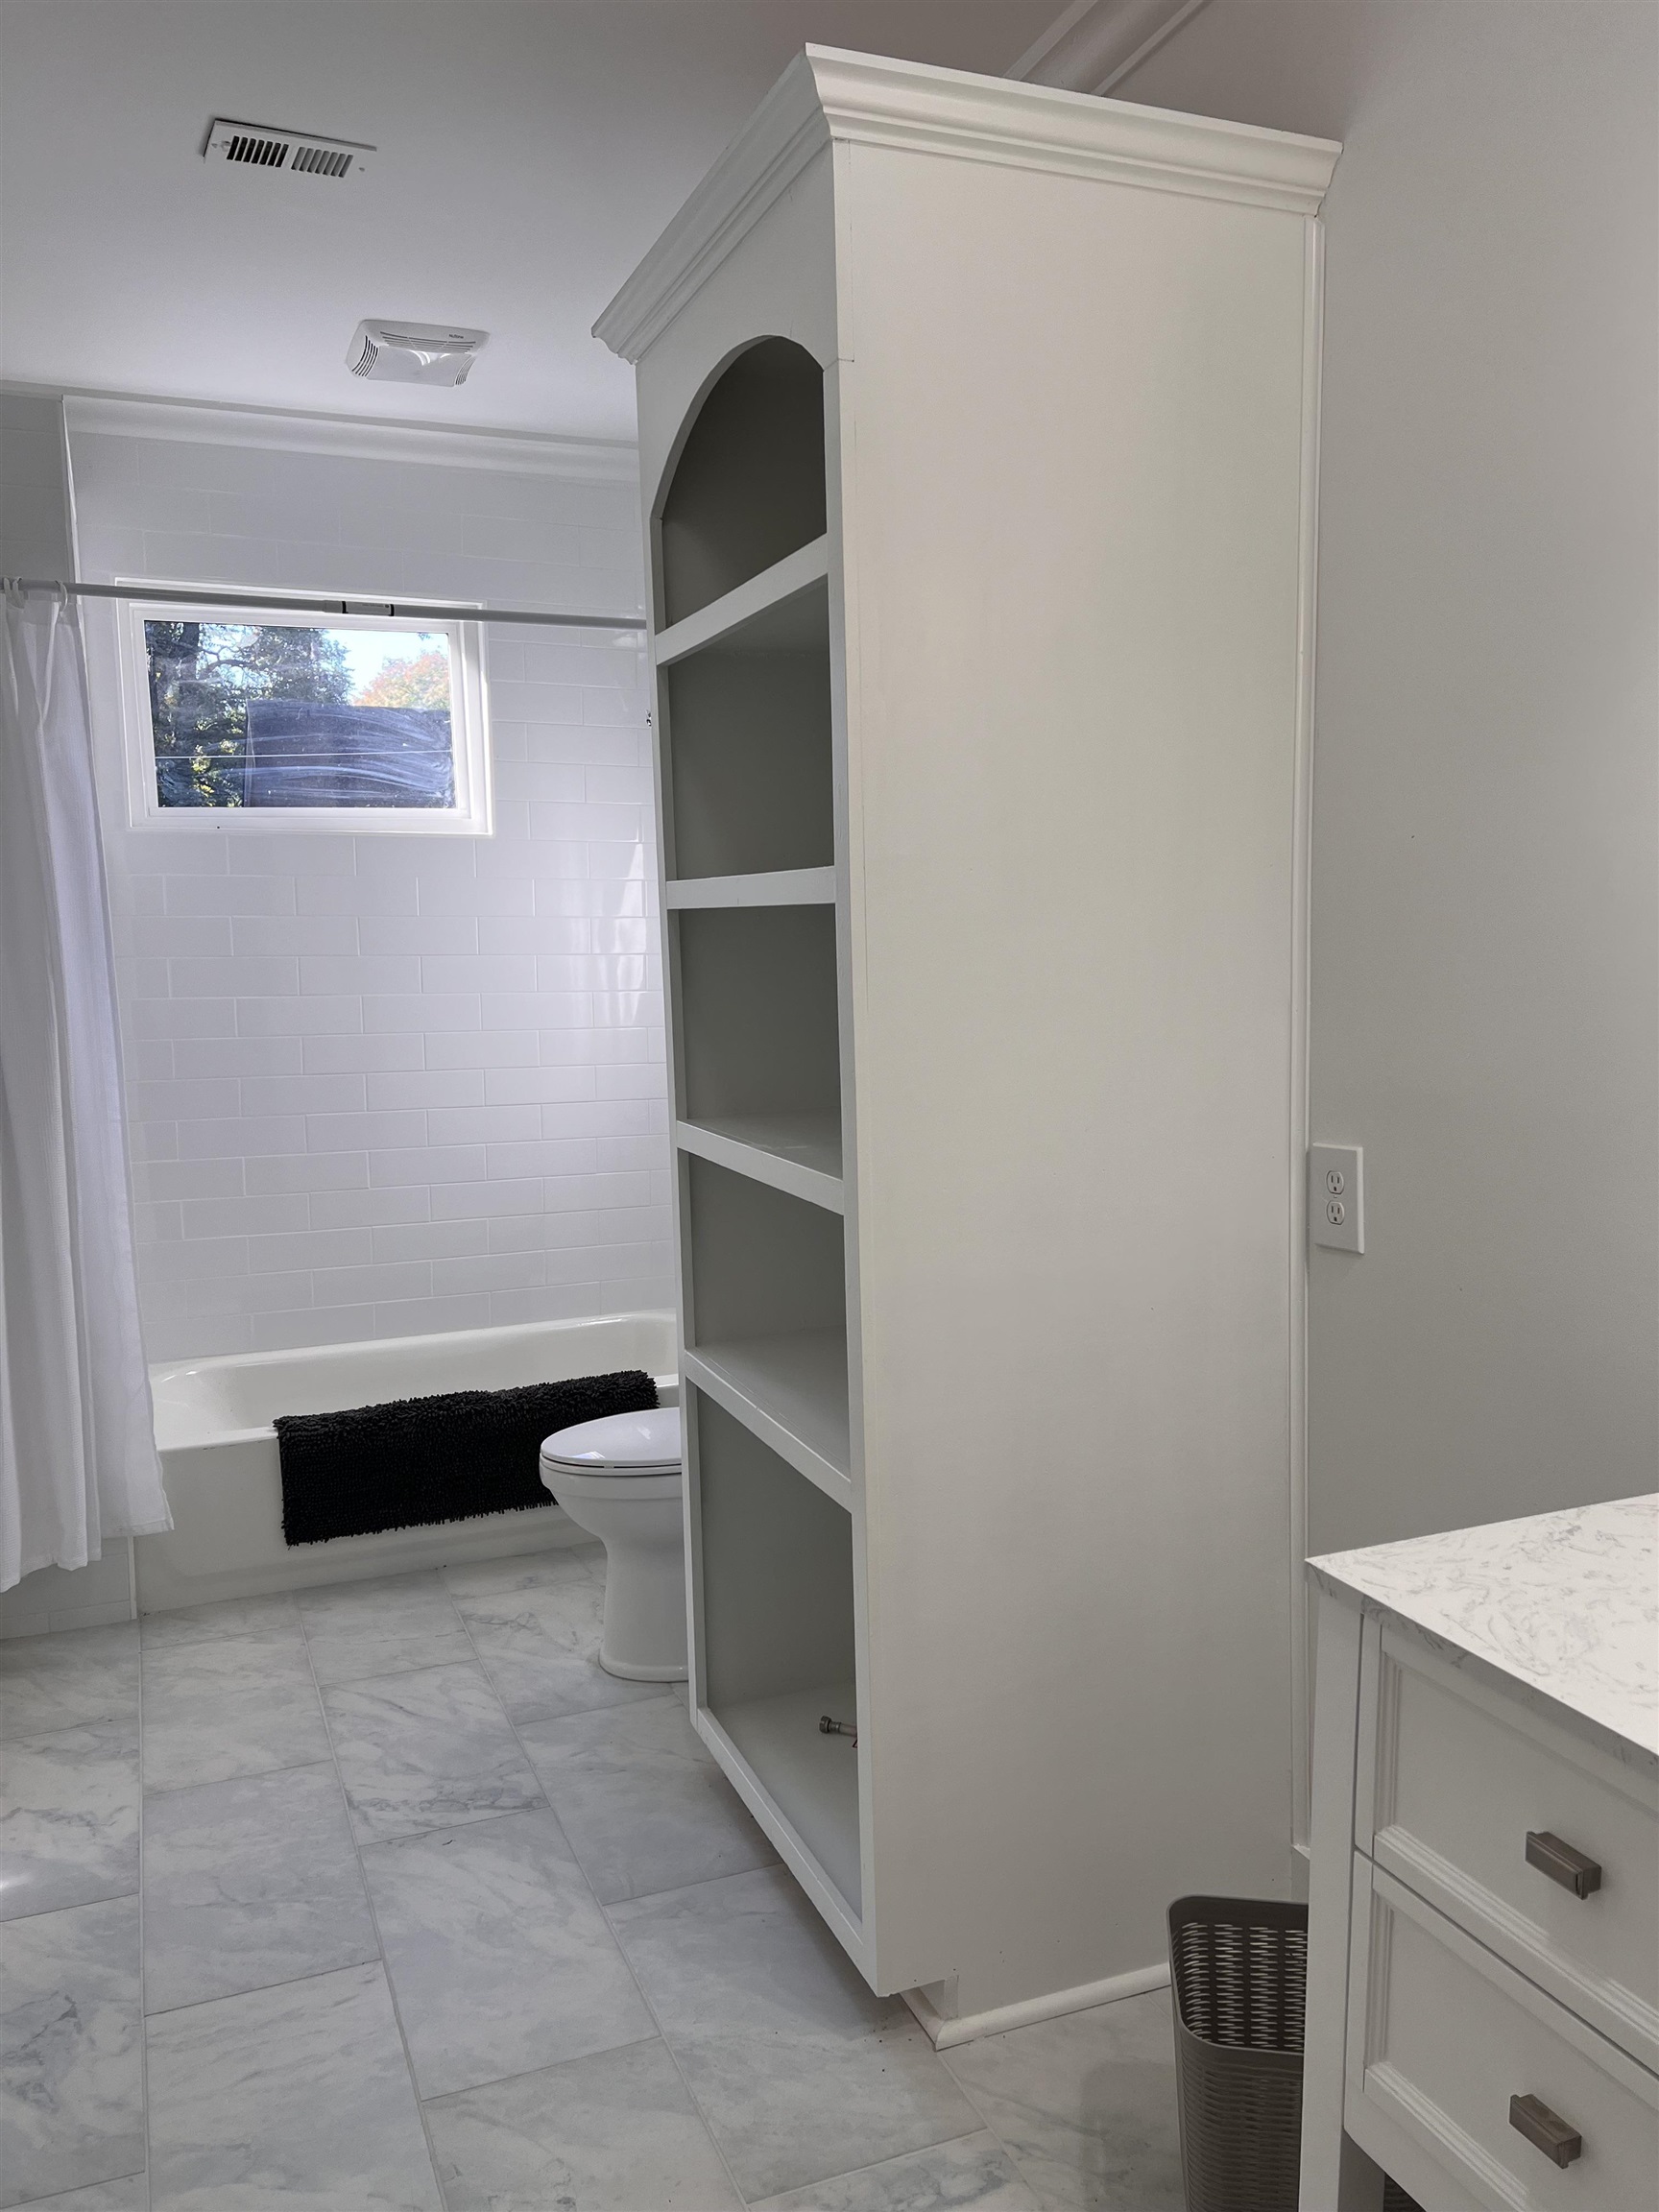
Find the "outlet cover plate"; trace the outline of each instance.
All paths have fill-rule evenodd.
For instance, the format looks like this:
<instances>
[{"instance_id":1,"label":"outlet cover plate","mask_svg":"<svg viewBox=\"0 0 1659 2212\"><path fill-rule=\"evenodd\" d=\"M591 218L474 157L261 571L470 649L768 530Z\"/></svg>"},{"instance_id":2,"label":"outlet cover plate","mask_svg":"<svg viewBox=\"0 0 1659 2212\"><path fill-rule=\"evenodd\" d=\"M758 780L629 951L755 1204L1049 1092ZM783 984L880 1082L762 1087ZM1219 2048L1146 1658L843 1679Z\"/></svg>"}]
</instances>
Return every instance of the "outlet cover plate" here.
<instances>
[{"instance_id":1,"label":"outlet cover plate","mask_svg":"<svg viewBox=\"0 0 1659 2212\"><path fill-rule=\"evenodd\" d=\"M1357 1254L1364 1252L1362 1148L1314 1144L1309 1151L1309 1220L1311 1243Z\"/></svg>"}]
</instances>

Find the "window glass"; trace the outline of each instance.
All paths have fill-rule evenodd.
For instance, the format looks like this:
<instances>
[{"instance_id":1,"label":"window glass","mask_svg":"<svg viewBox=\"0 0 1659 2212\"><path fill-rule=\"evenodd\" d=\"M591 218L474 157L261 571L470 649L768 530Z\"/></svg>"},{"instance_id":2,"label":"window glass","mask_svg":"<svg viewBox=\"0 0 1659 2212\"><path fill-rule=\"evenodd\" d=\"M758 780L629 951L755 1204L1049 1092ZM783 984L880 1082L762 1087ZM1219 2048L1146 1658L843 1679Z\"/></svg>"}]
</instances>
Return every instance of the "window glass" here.
<instances>
[{"instance_id":1,"label":"window glass","mask_svg":"<svg viewBox=\"0 0 1659 2212\"><path fill-rule=\"evenodd\" d=\"M455 808L456 802L454 670L449 634L386 625L334 627L307 621L250 623L177 620L146 614L143 630L157 804L160 808Z\"/></svg>"}]
</instances>

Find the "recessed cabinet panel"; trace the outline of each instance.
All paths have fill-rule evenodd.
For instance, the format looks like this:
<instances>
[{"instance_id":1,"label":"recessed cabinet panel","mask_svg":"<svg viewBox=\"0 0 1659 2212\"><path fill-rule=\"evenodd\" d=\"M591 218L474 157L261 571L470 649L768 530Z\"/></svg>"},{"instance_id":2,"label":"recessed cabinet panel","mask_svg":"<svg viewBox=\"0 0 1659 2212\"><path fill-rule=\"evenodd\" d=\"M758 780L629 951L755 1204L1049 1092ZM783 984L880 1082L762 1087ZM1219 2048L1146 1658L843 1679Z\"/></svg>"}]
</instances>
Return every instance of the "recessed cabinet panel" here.
<instances>
[{"instance_id":1,"label":"recessed cabinet panel","mask_svg":"<svg viewBox=\"0 0 1659 2212\"><path fill-rule=\"evenodd\" d=\"M826 499L823 371L810 354L793 341L773 337L744 349L709 390L685 439L660 514L660 629L683 619L825 532Z\"/></svg>"},{"instance_id":2,"label":"recessed cabinet panel","mask_svg":"<svg viewBox=\"0 0 1659 2212\"><path fill-rule=\"evenodd\" d=\"M668 666L661 675L673 874L679 878L759 874L832 865L834 857L831 729L827 587L821 580L731 637Z\"/></svg>"},{"instance_id":3,"label":"recessed cabinet panel","mask_svg":"<svg viewBox=\"0 0 1659 2212\"><path fill-rule=\"evenodd\" d=\"M825 1715L853 1726L857 1715L851 1518L702 1391L692 1391L697 1433L698 1500L705 1656L705 1705L856 1915L860 1906L857 1752L851 1738L821 1731Z\"/></svg>"},{"instance_id":4,"label":"recessed cabinet panel","mask_svg":"<svg viewBox=\"0 0 1659 2212\"><path fill-rule=\"evenodd\" d=\"M828 906L696 909L677 915L680 1047L683 1075L679 1118L740 1141L778 1150L834 1174L840 1173L840 1083L834 910Z\"/></svg>"},{"instance_id":5,"label":"recessed cabinet panel","mask_svg":"<svg viewBox=\"0 0 1659 2212\"><path fill-rule=\"evenodd\" d=\"M1634 1769L1604 1758L1518 1704L1504 1707L1462 1671L1423 1650L1418 1641L1390 1628L1382 1637L1375 1827L1359 1842L1386 1869L1463 1923L1527 1975L1652 2067L1659 2065L1659 1821ZM1553 1834L1597 1865L1596 1893L1582 1898L1546 1872L1525 1847L1529 1831Z\"/></svg>"},{"instance_id":6,"label":"recessed cabinet panel","mask_svg":"<svg viewBox=\"0 0 1659 2212\"><path fill-rule=\"evenodd\" d=\"M1558 2212L1621 2212L1650 2203L1659 2161L1659 2086L1652 2076L1400 1884L1357 1854L1354 1863L1355 1940L1347 2034L1348 2099L1359 2127L1372 2112L1401 2128L1478 2200ZM1534 2099L1579 2142L1563 2168L1512 2112L1516 2098Z\"/></svg>"}]
</instances>

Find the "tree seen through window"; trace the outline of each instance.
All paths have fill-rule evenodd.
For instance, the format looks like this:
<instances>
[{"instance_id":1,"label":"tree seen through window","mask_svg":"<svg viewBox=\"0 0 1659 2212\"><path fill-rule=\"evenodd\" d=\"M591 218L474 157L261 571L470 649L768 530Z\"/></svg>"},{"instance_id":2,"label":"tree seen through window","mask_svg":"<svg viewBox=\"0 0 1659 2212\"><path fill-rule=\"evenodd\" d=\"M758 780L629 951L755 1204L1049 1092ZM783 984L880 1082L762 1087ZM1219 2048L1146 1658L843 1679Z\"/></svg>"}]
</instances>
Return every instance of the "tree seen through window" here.
<instances>
[{"instance_id":1,"label":"tree seen through window","mask_svg":"<svg viewBox=\"0 0 1659 2212\"><path fill-rule=\"evenodd\" d=\"M451 807L455 803L450 651L445 633L323 626L309 623L243 624L146 618L144 626L158 801L163 807Z\"/></svg>"}]
</instances>

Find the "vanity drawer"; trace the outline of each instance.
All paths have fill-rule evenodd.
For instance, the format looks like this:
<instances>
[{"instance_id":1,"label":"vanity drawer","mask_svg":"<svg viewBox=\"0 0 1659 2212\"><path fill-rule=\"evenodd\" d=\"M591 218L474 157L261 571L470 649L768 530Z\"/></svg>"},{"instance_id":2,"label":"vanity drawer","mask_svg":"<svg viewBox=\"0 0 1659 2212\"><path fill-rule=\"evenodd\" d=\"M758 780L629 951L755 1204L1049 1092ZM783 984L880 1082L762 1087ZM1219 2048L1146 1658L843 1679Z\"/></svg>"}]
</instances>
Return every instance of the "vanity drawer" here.
<instances>
[{"instance_id":1,"label":"vanity drawer","mask_svg":"<svg viewBox=\"0 0 1659 2212\"><path fill-rule=\"evenodd\" d=\"M1551 2212L1650 2212L1659 2164L1659 2080L1382 1871L1357 1855L1345 2094L1350 2131L1365 2142L1368 2113L1404 2131L1479 2204ZM1514 2099L1525 2099L1579 2138L1564 2166L1536 2145L1511 2118Z\"/></svg>"},{"instance_id":2,"label":"vanity drawer","mask_svg":"<svg viewBox=\"0 0 1659 2212\"><path fill-rule=\"evenodd\" d=\"M1376 1861L1647 2066L1659 2071L1659 1790L1649 1777L1441 1659L1413 1639L1384 1627L1378 1644L1375 1678L1376 1753L1369 1792L1362 1785L1357 1840ZM1584 1895L1568 1886L1577 1865ZM1564 1859L1547 1838L1569 1847Z\"/></svg>"}]
</instances>

